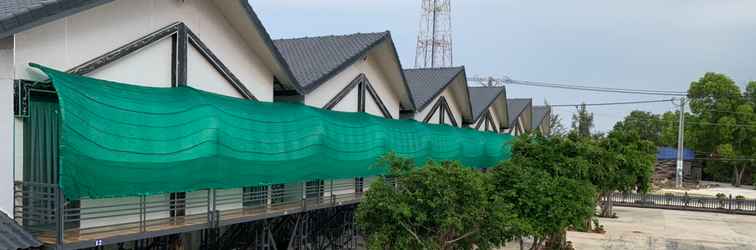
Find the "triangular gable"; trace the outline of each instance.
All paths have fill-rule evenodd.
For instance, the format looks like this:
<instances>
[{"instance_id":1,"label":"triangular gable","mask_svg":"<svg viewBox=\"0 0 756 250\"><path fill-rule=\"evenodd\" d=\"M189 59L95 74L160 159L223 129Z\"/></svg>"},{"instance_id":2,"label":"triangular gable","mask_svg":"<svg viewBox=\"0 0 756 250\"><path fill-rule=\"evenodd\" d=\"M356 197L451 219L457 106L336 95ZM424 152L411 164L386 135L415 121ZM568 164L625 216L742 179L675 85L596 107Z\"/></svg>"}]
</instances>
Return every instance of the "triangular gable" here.
<instances>
[{"instance_id":1,"label":"triangular gable","mask_svg":"<svg viewBox=\"0 0 756 250\"><path fill-rule=\"evenodd\" d=\"M470 96L473 115L473 121L478 121L481 116L489 109L494 103L500 95L505 95L505 87L469 87Z\"/></svg>"},{"instance_id":2,"label":"triangular gable","mask_svg":"<svg viewBox=\"0 0 756 250\"><path fill-rule=\"evenodd\" d=\"M87 75L122 59L132 54L138 53L144 49L167 39L172 39L171 50L166 52L171 53L172 60L171 71L171 86L184 86L188 84L188 68L187 59L190 48L200 54L231 87L237 91L241 97L252 99L256 99L246 87L215 55L185 24L178 22L167 26L109 52L75 67L66 72L69 73L83 75Z\"/></svg>"},{"instance_id":3,"label":"triangular gable","mask_svg":"<svg viewBox=\"0 0 756 250\"><path fill-rule=\"evenodd\" d=\"M291 71L273 44L267 31L251 6L248 0L213 0L213 4L219 8L226 19L239 33L252 49L264 62L274 74L278 83L287 85L301 92ZM0 39L65 17L67 17L106 4L113 2L113 0L83 0L79 1L57 0L37 0L17 1L13 0L0 5Z\"/></svg>"},{"instance_id":4,"label":"triangular gable","mask_svg":"<svg viewBox=\"0 0 756 250\"><path fill-rule=\"evenodd\" d=\"M403 110L414 110L414 104L402 70L390 32L360 33L346 35L309 37L274 40L274 44L284 59L291 68L294 75L302 90L299 94L308 94L318 88L324 83L333 78L379 47L389 49L388 53L396 65L396 72L399 76L398 80L406 93L399 95L401 104ZM276 95L289 95L288 90L279 88Z\"/></svg>"},{"instance_id":5,"label":"triangular gable","mask_svg":"<svg viewBox=\"0 0 756 250\"><path fill-rule=\"evenodd\" d=\"M348 105L356 105L356 112L366 112L368 108L374 109L383 115L384 118L390 119L394 118L386 107L382 100L368 79L364 74L360 74L330 100L322 108L327 110L348 111L352 110Z\"/></svg>"},{"instance_id":6,"label":"triangular gable","mask_svg":"<svg viewBox=\"0 0 756 250\"><path fill-rule=\"evenodd\" d=\"M523 114L533 107L531 107L532 99L507 99L508 110L509 116L509 128L513 128L517 121L519 117L525 115ZM530 120L524 122L530 123Z\"/></svg>"},{"instance_id":7,"label":"triangular gable","mask_svg":"<svg viewBox=\"0 0 756 250\"><path fill-rule=\"evenodd\" d=\"M458 94L462 95L463 99L459 104L464 122L469 123L473 122L472 108L470 102L471 99L469 93L466 80L466 75L464 67L450 67L446 68L434 68L406 69L405 73L413 98L416 102L417 112L421 112L427 108L442 92L448 88L459 79L462 81L461 86L451 87L460 92ZM446 100L449 101L456 101L454 100Z\"/></svg>"},{"instance_id":8,"label":"triangular gable","mask_svg":"<svg viewBox=\"0 0 756 250\"><path fill-rule=\"evenodd\" d=\"M539 128L544 121L549 115L551 111L549 106L533 106L532 124L531 125L533 129Z\"/></svg>"}]
</instances>

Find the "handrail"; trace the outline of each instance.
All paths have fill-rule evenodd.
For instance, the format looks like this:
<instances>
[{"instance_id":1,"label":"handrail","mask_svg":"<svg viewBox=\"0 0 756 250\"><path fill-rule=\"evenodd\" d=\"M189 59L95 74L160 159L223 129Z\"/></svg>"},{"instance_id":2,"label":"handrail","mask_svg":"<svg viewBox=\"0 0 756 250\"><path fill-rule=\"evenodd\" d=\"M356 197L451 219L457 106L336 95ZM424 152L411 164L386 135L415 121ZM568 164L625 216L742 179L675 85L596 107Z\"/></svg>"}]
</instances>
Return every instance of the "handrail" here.
<instances>
[{"instance_id":1,"label":"handrail","mask_svg":"<svg viewBox=\"0 0 756 250\"><path fill-rule=\"evenodd\" d=\"M130 234L129 239L134 239L134 233L139 233L147 237L148 232L164 230L180 230L184 227L199 226L206 228L213 228L228 220L233 220L225 224L246 222L264 218L359 202L373 178L362 178L360 184L355 183L355 178L335 180L320 180L313 182L290 183L280 186L276 185L254 186L245 188L227 189L235 191L228 192L213 189L191 192L178 196L164 194L91 200L65 201L60 188L53 184L16 181L14 187L14 196L15 200L14 217L17 222L38 236L43 235L54 235L54 241L44 242L49 245L62 246L69 243L93 241L102 237L111 237L118 236L120 230L125 234ZM361 191L357 190L358 185L362 187ZM47 240L51 237L40 237Z\"/></svg>"}]
</instances>

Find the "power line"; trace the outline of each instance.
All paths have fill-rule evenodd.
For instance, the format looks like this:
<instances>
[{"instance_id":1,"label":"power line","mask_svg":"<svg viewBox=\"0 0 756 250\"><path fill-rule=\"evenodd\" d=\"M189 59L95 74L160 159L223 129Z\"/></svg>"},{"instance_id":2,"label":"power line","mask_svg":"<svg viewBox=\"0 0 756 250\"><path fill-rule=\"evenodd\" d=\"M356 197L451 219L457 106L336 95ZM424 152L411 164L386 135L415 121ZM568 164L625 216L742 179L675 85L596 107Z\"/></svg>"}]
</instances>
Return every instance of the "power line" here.
<instances>
[{"instance_id":1,"label":"power line","mask_svg":"<svg viewBox=\"0 0 756 250\"><path fill-rule=\"evenodd\" d=\"M595 103L570 104L548 105L551 107L574 107L583 105L588 106L604 106L621 105L638 104L653 103L670 102L674 100L675 99L663 99L659 100L653 100L637 101L617 102Z\"/></svg>"},{"instance_id":2,"label":"power line","mask_svg":"<svg viewBox=\"0 0 756 250\"><path fill-rule=\"evenodd\" d=\"M534 81L514 80L507 77L500 78L488 77L479 77L469 77L468 81L478 82L485 86L503 86L507 84L541 87L567 89L574 90L617 93L634 94L652 95L675 96L686 96L687 92L673 91L653 90L633 89L619 88L599 87L580 85L574 85L550 83Z\"/></svg>"},{"instance_id":3,"label":"power line","mask_svg":"<svg viewBox=\"0 0 756 250\"><path fill-rule=\"evenodd\" d=\"M619 88L597 87L580 85L564 84L549 83L545 82L531 81L518 80L508 79L507 83L516 85L535 86L539 87L560 88L565 89L580 90L602 92L626 93L639 94L659 95L678 96L687 96L687 92L673 91L655 90L633 89Z\"/></svg>"}]
</instances>

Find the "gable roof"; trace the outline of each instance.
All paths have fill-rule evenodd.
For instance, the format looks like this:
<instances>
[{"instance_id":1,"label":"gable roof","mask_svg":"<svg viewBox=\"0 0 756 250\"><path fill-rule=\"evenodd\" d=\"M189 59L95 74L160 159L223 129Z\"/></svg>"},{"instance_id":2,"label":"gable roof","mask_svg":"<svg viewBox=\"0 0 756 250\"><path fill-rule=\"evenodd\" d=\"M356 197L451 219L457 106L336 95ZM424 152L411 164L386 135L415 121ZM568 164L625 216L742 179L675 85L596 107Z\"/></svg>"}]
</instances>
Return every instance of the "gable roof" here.
<instances>
[{"instance_id":1,"label":"gable roof","mask_svg":"<svg viewBox=\"0 0 756 250\"><path fill-rule=\"evenodd\" d=\"M477 86L475 87L469 87L468 89L470 96L473 115L473 121L477 121L482 114L495 102L498 97L505 93L505 87L493 87Z\"/></svg>"},{"instance_id":2,"label":"gable roof","mask_svg":"<svg viewBox=\"0 0 756 250\"><path fill-rule=\"evenodd\" d=\"M299 94L306 94L316 89L322 84L354 63L365 56L372 49L386 42L391 48L403 86L407 94L407 109L414 110L415 103L406 80L397 52L389 31L372 33L359 33L344 35L337 35L283 39L278 39L273 41L276 48L291 69L301 90Z\"/></svg>"},{"instance_id":3,"label":"gable roof","mask_svg":"<svg viewBox=\"0 0 756 250\"><path fill-rule=\"evenodd\" d=\"M0 3L0 39L15 33L77 13L106 3L112 2L114 0L5 0Z\"/></svg>"},{"instance_id":4,"label":"gable roof","mask_svg":"<svg viewBox=\"0 0 756 250\"><path fill-rule=\"evenodd\" d=\"M4 213L5 212L0 211L0 249L24 249L29 248L38 247L42 246L42 243L16 223L16 222Z\"/></svg>"},{"instance_id":5,"label":"gable roof","mask_svg":"<svg viewBox=\"0 0 756 250\"><path fill-rule=\"evenodd\" d=\"M509 128L513 128L516 122L518 117L531 105L532 99L518 98L520 99L507 99L508 110L509 120Z\"/></svg>"},{"instance_id":6,"label":"gable roof","mask_svg":"<svg viewBox=\"0 0 756 250\"><path fill-rule=\"evenodd\" d=\"M409 69L404 70L408 85L418 111L423 109L448 86L452 83L457 76L464 73L464 67L449 67L445 68L431 68Z\"/></svg>"},{"instance_id":7,"label":"gable roof","mask_svg":"<svg viewBox=\"0 0 756 250\"><path fill-rule=\"evenodd\" d=\"M545 120L547 116L550 112L550 107L546 106L533 106L532 111L533 109L532 122L532 128L536 128L540 127L541 123Z\"/></svg>"},{"instance_id":8,"label":"gable roof","mask_svg":"<svg viewBox=\"0 0 756 250\"><path fill-rule=\"evenodd\" d=\"M9 36L58 19L70 16L89 9L108 3L115 1L113 0L4 0L0 2L0 38L4 38ZM270 54L264 56L270 56L271 61L275 66L276 70L280 69L280 76L284 78L278 80L283 80L301 93L302 92L289 66L273 44L269 34L256 14L250 4L248 0L239 0L236 2L229 0L224 0L222 5L234 5L226 10L245 12L249 22L254 26L259 39L265 46Z\"/></svg>"},{"instance_id":9,"label":"gable roof","mask_svg":"<svg viewBox=\"0 0 756 250\"><path fill-rule=\"evenodd\" d=\"M382 32L378 33L359 33L347 35L331 36L310 37L287 39L277 39L273 41L282 56L291 68L294 76L302 87L308 92L315 88L329 78L360 58L371 48L375 46L388 36L388 32Z\"/></svg>"}]
</instances>

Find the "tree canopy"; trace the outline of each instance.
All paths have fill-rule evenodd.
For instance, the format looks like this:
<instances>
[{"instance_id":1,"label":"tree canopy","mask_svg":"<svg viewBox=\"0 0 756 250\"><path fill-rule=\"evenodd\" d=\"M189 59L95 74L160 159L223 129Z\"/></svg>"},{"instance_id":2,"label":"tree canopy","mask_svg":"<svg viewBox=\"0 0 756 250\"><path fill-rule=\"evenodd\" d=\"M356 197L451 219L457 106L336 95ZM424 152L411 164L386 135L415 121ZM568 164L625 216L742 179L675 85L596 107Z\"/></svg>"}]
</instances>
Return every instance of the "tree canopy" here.
<instances>
[{"instance_id":1,"label":"tree canopy","mask_svg":"<svg viewBox=\"0 0 756 250\"><path fill-rule=\"evenodd\" d=\"M573 114L572 123L572 131L576 132L580 136L586 137L591 135L591 130L594 126L594 120L593 113L589 112L585 103L582 103L578 108L577 112Z\"/></svg>"},{"instance_id":2,"label":"tree canopy","mask_svg":"<svg viewBox=\"0 0 756 250\"><path fill-rule=\"evenodd\" d=\"M707 164L707 171L715 171L728 168L733 170L733 184L740 186L745 169L754 168L753 159L756 154L756 115L754 111L755 105L753 95L756 83L750 82L743 92L733 80L723 74L713 73L707 73L697 81L692 82L688 91L691 111L697 122L689 124L695 129L693 144L685 142L693 146L698 152L719 161Z\"/></svg>"},{"instance_id":3,"label":"tree canopy","mask_svg":"<svg viewBox=\"0 0 756 250\"><path fill-rule=\"evenodd\" d=\"M503 245L514 238L517 221L509 203L499 201L497 197L492 196L491 180L482 173L459 165L453 162L431 162L417 169L411 161L390 155L385 158L383 163L391 168L391 180L397 181L395 186L382 177L370 186L365 198L359 206L356 214L359 227L366 237L369 249L472 249L476 247L480 249L492 249Z\"/></svg>"}]
</instances>

